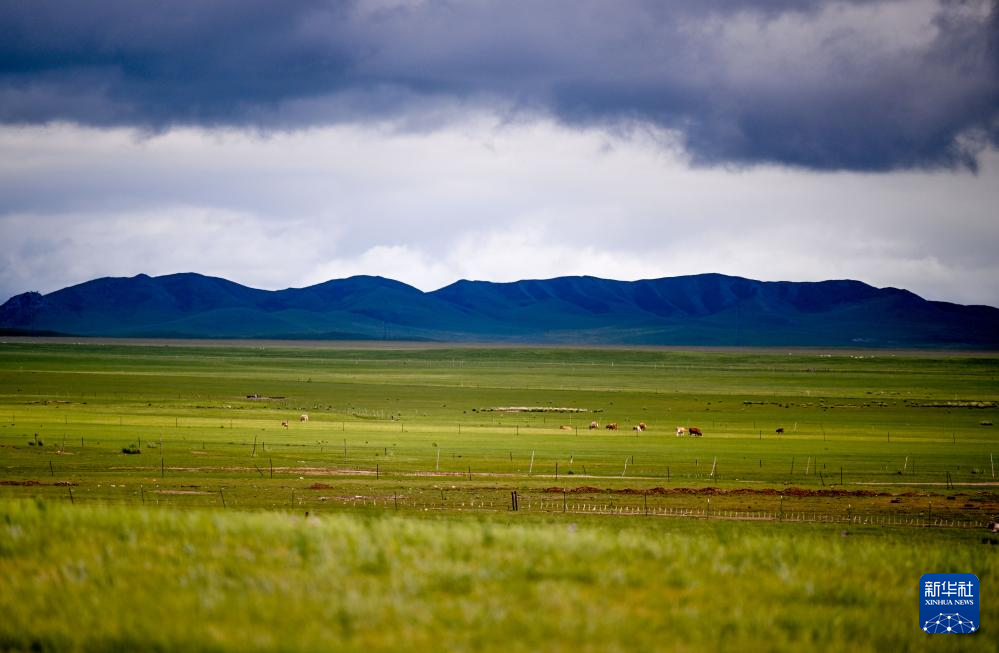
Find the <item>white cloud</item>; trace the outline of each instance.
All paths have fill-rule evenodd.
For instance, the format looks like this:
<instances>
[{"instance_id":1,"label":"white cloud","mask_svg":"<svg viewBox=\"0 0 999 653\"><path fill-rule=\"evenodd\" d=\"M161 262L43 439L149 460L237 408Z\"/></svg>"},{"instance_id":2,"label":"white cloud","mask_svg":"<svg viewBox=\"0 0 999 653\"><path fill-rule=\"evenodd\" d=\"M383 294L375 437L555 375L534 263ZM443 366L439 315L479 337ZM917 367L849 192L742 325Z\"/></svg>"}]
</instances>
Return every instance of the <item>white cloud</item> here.
<instances>
[{"instance_id":1,"label":"white cloud","mask_svg":"<svg viewBox=\"0 0 999 653\"><path fill-rule=\"evenodd\" d=\"M627 280L716 271L761 279L815 280L842 277L907 288L933 299L999 304L999 226L993 214L999 203L999 152L986 152L979 174L911 172L884 174L818 173L772 167L738 170L693 168L661 146L672 137L665 132L573 130L545 120L510 124L489 113L471 113L462 122L427 133L402 132L390 126L346 126L263 135L242 131L177 130L159 134L71 127L0 128L0 283L0 296L32 289L50 291L95 277L196 271L263 288L300 286L359 273L385 275L430 291L464 277L500 281L582 274Z\"/></svg>"},{"instance_id":2,"label":"white cloud","mask_svg":"<svg viewBox=\"0 0 999 653\"><path fill-rule=\"evenodd\" d=\"M141 273L155 275L192 271L214 276L231 277L234 273L245 284L265 286L287 274L288 260L304 252L315 258L316 230L307 226L276 225L251 215L210 208L175 206L125 214L64 214L45 216L21 214L5 216L0 221L0 240L7 243L3 256L4 285L17 285L18 291L39 290L46 292L101 276L130 276Z\"/></svg>"}]
</instances>

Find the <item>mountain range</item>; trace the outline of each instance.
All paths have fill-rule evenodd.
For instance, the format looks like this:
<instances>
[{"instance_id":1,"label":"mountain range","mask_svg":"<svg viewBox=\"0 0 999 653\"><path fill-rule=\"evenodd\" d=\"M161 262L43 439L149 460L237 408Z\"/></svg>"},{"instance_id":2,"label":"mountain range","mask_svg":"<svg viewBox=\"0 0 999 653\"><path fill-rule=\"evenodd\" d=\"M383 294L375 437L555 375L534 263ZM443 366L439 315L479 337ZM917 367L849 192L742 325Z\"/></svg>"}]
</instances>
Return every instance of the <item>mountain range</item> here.
<instances>
[{"instance_id":1,"label":"mountain range","mask_svg":"<svg viewBox=\"0 0 999 653\"><path fill-rule=\"evenodd\" d=\"M626 282L583 276L501 283L462 280L430 293L380 276L356 276L307 287L272 291L250 288L221 278L185 273L154 277L100 278L47 294L28 292L12 297L0 307L0 331L9 334L56 334L103 337L406 340L465 342L634 345L914 347L999 348L999 308L929 301L903 289L874 287L858 281L765 282L713 273Z\"/></svg>"}]
</instances>

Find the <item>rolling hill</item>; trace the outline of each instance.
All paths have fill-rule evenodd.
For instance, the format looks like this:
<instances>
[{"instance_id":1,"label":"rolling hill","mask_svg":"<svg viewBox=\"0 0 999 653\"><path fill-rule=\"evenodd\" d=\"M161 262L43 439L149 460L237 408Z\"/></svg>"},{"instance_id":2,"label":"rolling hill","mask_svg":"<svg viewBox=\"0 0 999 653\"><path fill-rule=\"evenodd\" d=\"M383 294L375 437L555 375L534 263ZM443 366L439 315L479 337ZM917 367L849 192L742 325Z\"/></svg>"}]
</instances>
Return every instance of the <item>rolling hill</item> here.
<instances>
[{"instance_id":1,"label":"rolling hill","mask_svg":"<svg viewBox=\"0 0 999 653\"><path fill-rule=\"evenodd\" d=\"M222 279L189 273L156 277L100 278L45 295L30 292L15 296L0 306L0 328L3 332L118 337L207 338L370 339L573 344L748 346L820 346L999 348L999 308L928 301L906 290L873 287L858 281L764 282L717 274L707 274L625 282L583 276L501 283L462 280L431 293L382 277L356 276L307 287L272 291L254 289Z\"/></svg>"}]
</instances>

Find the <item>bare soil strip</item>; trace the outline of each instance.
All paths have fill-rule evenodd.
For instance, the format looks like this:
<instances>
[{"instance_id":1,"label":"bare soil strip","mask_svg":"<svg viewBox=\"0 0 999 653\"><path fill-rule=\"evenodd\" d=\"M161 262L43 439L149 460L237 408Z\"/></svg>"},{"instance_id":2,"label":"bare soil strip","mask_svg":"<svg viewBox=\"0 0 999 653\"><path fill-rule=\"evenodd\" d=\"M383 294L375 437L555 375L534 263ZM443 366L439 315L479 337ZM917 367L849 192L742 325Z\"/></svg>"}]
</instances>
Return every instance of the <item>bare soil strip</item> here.
<instances>
[{"instance_id":1,"label":"bare soil strip","mask_svg":"<svg viewBox=\"0 0 999 653\"><path fill-rule=\"evenodd\" d=\"M917 487L921 486L934 487L946 487L948 484L944 482L857 482L856 485L883 486L889 485L894 486L912 486ZM955 487L961 486L970 487L999 487L999 481L991 481L989 482L967 482L951 483L950 486Z\"/></svg>"},{"instance_id":2,"label":"bare soil strip","mask_svg":"<svg viewBox=\"0 0 999 653\"><path fill-rule=\"evenodd\" d=\"M35 480L0 480L0 486L77 486L78 482L68 481L57 481L50 483L46 483Z\"/></svg>"},{"instance_id":3,"label":"bare soil strip","mask_svg":"<svg viewBox=\"0 0 999 653\"><path fill-rule=\"evenodd\" d=\"M681 487L672 488L656 487L647 490L631 488L622 488L618 489L608 488L602 489L590 486L580 486L578 487L549 487L542 491L546 493L586 494L663 495L754 495L804 497L863 497L892 496L888 493L869 490L853 490L831 489L813 490L796 487L791 487L778 490L773 488L746 488L724 489L712 487L697 488Z\"/></svg>"},{"instance_id":4,"label":"bare soil strip","mask_svg":"<svg viewBox=\"0 0 999 653\"><path fill-rule=\"evenodd\" d=\"M214 494L212 493L203 491L185 490L179 490L162 489L158 490L151 490L152 493L167 495L203 495Z\"/></svg>"},{"instance_id":5,"label":"bare soil strip","mask_svg":"<svg viewBox=\"0 0 999 653\"><path fill-rule=\"evenodd\" d=\"M584 408L540 406L512 406L510 407L494 407L482 410L485 412L524 413L522 412L535 413L575 413L590 412Z\"/></svg>"}]
</instances>

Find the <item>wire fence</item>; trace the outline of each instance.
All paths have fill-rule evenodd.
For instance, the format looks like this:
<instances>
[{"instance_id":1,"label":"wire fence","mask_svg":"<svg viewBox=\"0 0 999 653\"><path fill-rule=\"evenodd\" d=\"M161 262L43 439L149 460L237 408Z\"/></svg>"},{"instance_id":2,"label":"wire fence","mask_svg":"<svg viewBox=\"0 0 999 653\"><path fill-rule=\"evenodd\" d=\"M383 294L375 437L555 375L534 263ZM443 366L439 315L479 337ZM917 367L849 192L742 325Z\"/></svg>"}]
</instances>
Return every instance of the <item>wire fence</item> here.
<instances>
[{"instance_id":1,"label":"wire fence","mask_svg":"<svg viewBox=\"0 0 999 653\"><path fill-rule=\"evenodd\" d=\"M755 510L712 507L710 501L672 498L667 504L655 495L579 495L531 489L520 490L419 488L386 493L344 494L346 488L318 483L305 487L282 485L255 487L193 484L167 485L108 484L80 486L66 480L48 484L33 482L16 487L4 486L0 497L34 496L51 500L91 504L97 503L154 506L185 509L219 509L305 511L315 513L336 512L397 513L501 513L534 515L601 516L666 519L829 524L883 527L921 527L967 529L990 529L997 519L983 516L974 518L952 509L930 507L919 511L884 512L873 509L849 509L838 512L815 510L785 509L783 499L780 508Z\"/></svg>"}]
</instances>

